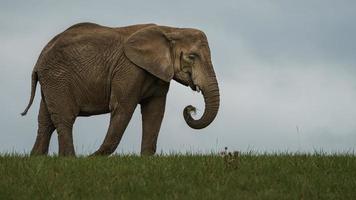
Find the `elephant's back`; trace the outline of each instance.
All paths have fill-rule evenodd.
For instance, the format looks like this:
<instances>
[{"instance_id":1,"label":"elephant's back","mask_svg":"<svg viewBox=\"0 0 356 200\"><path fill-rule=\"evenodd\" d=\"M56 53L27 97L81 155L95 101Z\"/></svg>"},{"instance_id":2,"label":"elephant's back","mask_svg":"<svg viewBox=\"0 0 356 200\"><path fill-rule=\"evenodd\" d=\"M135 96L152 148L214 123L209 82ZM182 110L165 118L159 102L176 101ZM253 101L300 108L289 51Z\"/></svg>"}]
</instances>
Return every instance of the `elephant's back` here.
<instances>
[{"instance_id":1,"label":"elephant's back","mask_svg":"<svg viewBox=\"0 0 356 200\"><path fill-rule=\"evenodd\" d=\"M122 36L116 32L112 28L101 26L96 24L88 23L81 23L70 27L66 30L55 37L55 41L49 43L50 49L48 50L57 51L71 51L76 49L82 50L83 48L92 47L93 52L96 50L101 52L108 49L113 46L120 46L122 41Z\"/></svg>"},{"instance_id":2,"label":"elephant's back","mask_svg":"<svg viewBox=\"0 0 356 200\"><path fill-rule=\"evenodd\" d=\"M96 62L101 63L109 57L114 55L111 54L119 53L122 46L123 37L118 34L112 28L100 26L100 25L89 23L82 23L71 26L63 32L54 37L45 47L42 51L36 67L37 71L46 70L54 68L60 63L68 67L73 67L78 68L79 71L84 70L84 68L92 66Z\"/></svg>"},{"instance_id":3,"label":"elephant's back","mask_svg":"<svg viewBox=\"0 0 356 200\"><path fill-rule=\"evenodd\" d=\"M72 62L74 61L79 62L92 59L83 59L86 58L91 58L96 57L97 60L104 59L111 54L116 52L120 52L124 41L132 34L137 31L146 27L156 25L154 24L141 24L115 28L98 25L99 24L85 22L77 24L71 26L61 33L57 35L49 41L42 51L36 65L36 70L39 71L50 68L52 66L51 61L64 60Z\"/></svg>"},{"instance_id":4,"label":"elephant's back","mask_svg":"<svg viewBox=\"0 0 356 200\"><path fill-rule=\"evenodd\" d=\"M87 22L81 22L83 23L78 23L73 25L66 29L67 32L67 30L76 29L82 29L89 28L93 28L104 27L100 25L95 23Z\"/></svg>"}]
</instances>

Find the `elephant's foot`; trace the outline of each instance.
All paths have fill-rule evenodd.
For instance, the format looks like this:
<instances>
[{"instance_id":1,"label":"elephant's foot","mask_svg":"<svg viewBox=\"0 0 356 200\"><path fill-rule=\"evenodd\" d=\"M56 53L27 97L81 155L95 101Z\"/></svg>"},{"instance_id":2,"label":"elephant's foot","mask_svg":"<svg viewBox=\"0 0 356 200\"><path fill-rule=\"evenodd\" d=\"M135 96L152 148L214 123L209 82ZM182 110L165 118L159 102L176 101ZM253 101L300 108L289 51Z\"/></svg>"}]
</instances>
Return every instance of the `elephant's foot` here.
<instances>
[{"instance_id":1,"label":"elephant's foot","mask_svg":"<svg viewBox=\"0 0 356 200\"><path fill-rule=\"evenodd\" d=\"M45 147L37 143L35 143L35 144L31 151L30 155L33 156L42 156L40 155L44 156L47 155L48 151L48 148Z\"/></svg>"},{"instance_id":2,"label":"elephant's foot","mask_svg":"<svg viewBox=\"0 0 356 200\"><path fill-rule=\"evenodd\" d=\"M30 155L33 156L44 156L48 154L49 142L50 137L46 137L39 135L38 135L35 143L31 151Z\"/></svg>"},{"instance_id":3,"label":"elephant's foot","mask_svg":"<svg viewBox=\"0 0 356 200\"><path fill-rule=\"evenodd\" d=\"M64 149L66 150L59 151L59 156L74 157L75 157L75 154L74 150L68 149Z\"/></svg>"},{"instance_id":4,"label":"elephant's foot","mask_svg":"<svg viewBox=\"0 0 356 200\"><path fill-rule=\"evenodd\" d=\"M48 152L46 151L36 149L32 149L30 155L31 156L47 156Z\"/></svg>"},{"instance_id":5,"label":"elephant's foot","mask_svg":"<svg viewBox=\"0 0 356 200\"><path fill-rule=\"evenodd\" d=\"M141 152L141 156L152 156L156 153L153 152Z\"/></svg>"},{"instance_id":6,"label":"elephant's foot","mask_svg":"<svg viewBox=\"0 0 356 200\"><path fill-rule=\"evenodd\" d=\"M70 136L63 134L64 135L59 134L59 156L71 156L75 157L75 152L73 143Z\"/></svg>"},{"instance_id":7,"label":"elephant's foot","mask_svg":"<svg viewBox=\"0 0 356 200\"><path fill-rule=\"evenodd\" d=\"M141 152L141 156L153 156L155 153L156 152L155 148L144 148L146 149L142 149Z\"/></svg>"},{"instance_id":8,"label":"elephant's foot","mask_svg":"<svg viewBox=\"0 0 356 200\"><path fill-rule=\"evenodd\" d=\"M90 157L95 156L108 156L114 152L113 150L109 149L103 149L101 148L99 149L92 154L91 153Z\"/></svg>"}]
</instances>

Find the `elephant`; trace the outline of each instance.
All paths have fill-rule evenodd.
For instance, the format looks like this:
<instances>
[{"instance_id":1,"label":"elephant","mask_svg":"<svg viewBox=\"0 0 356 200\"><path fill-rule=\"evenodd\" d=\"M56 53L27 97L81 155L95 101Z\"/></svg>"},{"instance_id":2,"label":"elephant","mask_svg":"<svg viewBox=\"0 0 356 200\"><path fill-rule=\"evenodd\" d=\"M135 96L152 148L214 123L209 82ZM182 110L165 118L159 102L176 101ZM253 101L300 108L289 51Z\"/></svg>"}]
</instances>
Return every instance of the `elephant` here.
<instances>
[{"instance_id":1,"label":"elephant","mask_svg":"<svg viewBox=\"0 0 356 200\"><path fill-rule=\"evenodd\" d=\"M22 115L26 115L33 102L38 81L41 88L41 99L38 117L38 127L36 140L31 151L31 155L47 155L51 136L55 129L58 134L59 156L75 156L72 131L76 117L96 115L110 113L110 123L104 141L92 155L109 155L113 153L118 145L137 105L140 104L142 119L142 132L141 155L155 155L158 136L165 110L166 98L170 83L172 79L196 92L202 92L205 104L204 112L199 119L193 119L192 114L196 109L191 105L184 107L183 116L188 126L194 129L201 129L207 127L215 118L219 109L220 99L218 82L213 67L207 38L203 31L192 28L182 28L165 26L154 24L140 24L121 27L109 27L86 22L73 25L50 40L41 52L32 72L31 83L31 96L28 104Z\"/></svg>"}]
</instances>

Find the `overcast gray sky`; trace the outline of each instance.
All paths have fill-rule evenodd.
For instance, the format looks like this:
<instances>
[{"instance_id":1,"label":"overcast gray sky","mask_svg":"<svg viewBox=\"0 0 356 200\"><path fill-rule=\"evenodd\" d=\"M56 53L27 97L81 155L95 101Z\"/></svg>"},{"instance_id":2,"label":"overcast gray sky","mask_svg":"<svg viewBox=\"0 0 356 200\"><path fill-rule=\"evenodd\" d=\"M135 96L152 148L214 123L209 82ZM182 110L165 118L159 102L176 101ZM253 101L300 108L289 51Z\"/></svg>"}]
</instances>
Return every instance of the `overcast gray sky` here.
<instances>
[{"instance_id":1,"label":"overcast gray sky","mask_svg":"<svg viewBox=\"0 0 356 200\"><path fill-rule=\"evenodd\" d=\"M207 128L200 130L190 129L185 123L182 116L182 109L189 104L195 105L203 111L203 97L173 81L169 93L166 111L158 141L158 152L201 152L220 151L226 146L231 150L250 151L301 151L312 152L316 150L331 152L344 152L354 150L356 145L356 42L356 1L238 1L234 0L218 1L104 1L7 1L1 0L0 8L0 152L29 153L36 137L38 111L40 99L38 92L33 106L26 117L19 116L27 104L30 93L30 74L42 48L53 36L75 23L88 21L115 27L151 22L170 26L199 28L205 32L209 40L213 62L220 86L221 94L221 108L215 121ZM97 149L105 136L109 120L108 114L86 118L78 118L74 127L74 137L77 154L89 154ZM139 152L141 137L141 121L138 107L116 152L132 153ZM53 136L50 148L51 153L57 152L57 135Z\"/></svg>"}]
</instances>

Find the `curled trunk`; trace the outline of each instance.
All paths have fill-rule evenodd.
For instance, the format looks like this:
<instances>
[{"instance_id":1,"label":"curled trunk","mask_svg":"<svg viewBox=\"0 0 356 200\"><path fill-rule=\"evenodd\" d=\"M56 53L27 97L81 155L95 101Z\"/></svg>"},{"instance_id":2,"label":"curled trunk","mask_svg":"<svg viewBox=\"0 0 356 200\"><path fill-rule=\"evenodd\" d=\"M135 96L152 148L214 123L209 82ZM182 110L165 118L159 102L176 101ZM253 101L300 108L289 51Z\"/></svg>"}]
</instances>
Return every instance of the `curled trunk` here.
<instances>
[{"instance_id":1,"label":"curled trunk","mask_svg":"<svg viewBox=\"0 0 356 200\"><path fill-rule=\"evenodd\" d=\"M204 113L200 119L193 119L191 115L191 112L195 112L195 107L191 105L188 106L184 108L183 115L185 120L188 125L192 128L197 129L201 129L207 127L215 118L218 112L220 101L219 89L218 84L216 80L215 74L214 74L208 79L210 79L208 83L202 89L202 93L204 97L205 105Z\"/></svg>"}]
</instances>

